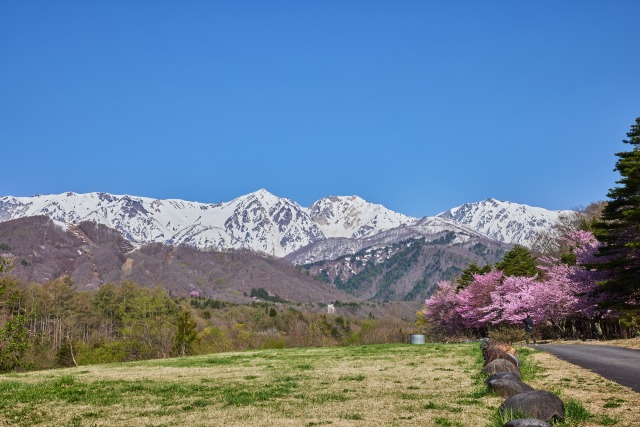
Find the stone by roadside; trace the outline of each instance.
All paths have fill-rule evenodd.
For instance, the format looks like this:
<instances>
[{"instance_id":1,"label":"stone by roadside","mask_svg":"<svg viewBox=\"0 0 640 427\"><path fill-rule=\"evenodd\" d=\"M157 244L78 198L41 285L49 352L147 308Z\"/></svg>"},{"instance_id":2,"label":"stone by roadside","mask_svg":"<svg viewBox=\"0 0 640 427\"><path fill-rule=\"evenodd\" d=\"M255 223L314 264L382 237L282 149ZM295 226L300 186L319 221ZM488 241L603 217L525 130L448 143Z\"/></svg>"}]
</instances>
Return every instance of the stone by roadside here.
<instances>
[{"instance_id":1,"label":"stone by roadside","mask_svg":"<svg viewBox=\"0 0 640 427\"><path fill-rule=\"evenodd\" d=\"M560 398L550 391L544 390L534 390L531 386L520 381L521 376L517 351L511 346L483 338L481 342L485 365L481 371L492 377L486 381L488 385L505 399L499 409L501 414L520 414L526 418L511 421L505 425L526 427L531 426L544 426L546 422L560 421L564 419L565 413L564 404Z\"/></svg>"},{"instance_id":2,"label":"stone by roadside","mask_svg":"<svg viewBox=\"0 0 640 427\"><path fill-rule=\"evenodd\" d=\"M626 387L622 386L586 369L565 361L545 352L536 352L529 355L530 362L539 367L540 372L527 382L536 389L546 389L558 392L563 400L573 400L581 403L598 420L603 420L601 424L594 423L589 425L614 425L624 427L637 426L640 419L640 393L636 393Z\"/></svg>"}]
</instances>

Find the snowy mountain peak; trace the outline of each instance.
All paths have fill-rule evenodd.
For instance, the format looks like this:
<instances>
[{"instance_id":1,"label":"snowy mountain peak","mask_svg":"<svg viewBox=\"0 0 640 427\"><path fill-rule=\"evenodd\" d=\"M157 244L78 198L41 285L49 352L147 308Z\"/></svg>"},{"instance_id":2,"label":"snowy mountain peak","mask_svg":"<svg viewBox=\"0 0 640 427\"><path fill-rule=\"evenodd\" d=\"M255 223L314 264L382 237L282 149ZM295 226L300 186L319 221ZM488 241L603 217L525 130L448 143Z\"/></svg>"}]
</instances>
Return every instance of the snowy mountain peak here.
<instances>
[{"instance_id":1,"label":"snowy mountain peak","mask_svg":"<svg viewBox=\"0 0 640 427\"><path fill-rule=\"evenodd\" d=\"M266 200L278 199L278 197L273 194L265 189L263 188L262 188L258 190L241 197L242 198L257 198L263 200L268 199Z\"/></svg>"},{"instance_id":2,"label":"snowy mountain peak","mask_svg":"<svg viewBox=\"0 0 640 427\"><path fill-rule=\"evenodd\" d=\"M480 202L464 204L437 215L438 217L450 219L476 230L493 239L509 243L519 244L531 248L541 233L551 231L562 216L574 215L574 211L567 210L563 211L553 211L542 208L488 198Z\"/></svg>"},{"instance_id":3,"label":"snowy mountain peak","mask_svg":"<svg viewBox=\"0 0 640 427\"><path fill-rule=\"evenodd\" d=\"M47 216L59 223L72 224L89 221L105 225L118 231L128 240L135 243L161 243L222 250L231 249L248 249L278 257L282 257L310 244L331 238L354 239L369 239L383 232L397 235L432 234L452 229L459 235L471 235L470 230L500 241L528 246L532 245L539 233L550 229L560 217L573 211L554 211L490 199L481 202L465 204L438 215L438 220L426 218L420 220L390 210L381 205L368 202L357 196L334 196L320 199L306 209L289 199L278 197L263 189L223 203L209 204L173 199L160 199L103 193L42 195L30 197L0 197L0 221L42 215Z\"/></svg>"},{"instance_id":4,"label":"snowy mountain peak","mask_svg":"<svg viewBox=\"0 0 640 427\"><path fill-rule=\"evenodd\" d=\"M327 237L340 237L355 238L369 236L382 230L386 230L400 226L415 223L417 219L403 215L388 209L381 205L370 203L357 196L332 196L315 201L309 208L311 218L322 230Z\"/></svg>"},{"instance_id":5,"label":"snowy mountain peak","mask_svg":"<svg viewBox=\"0 0 640 427\"><path fill-rule=\"evenodd\" d=\"M277 197L263 188L254 192L224 203L207 204L174 199L163 200L125 195L114 195L106 193L93 193L79 194L70 192L56 195L43 195L31 197L0 197L0 221L40 215L45 215L61 223L73 224L85 221L92 221L117 230L129 241L140 243L158 242L175 245L187 245L200 248L227 249L237 249L244 248L281 257L315 241L337 236L363 236L399 226L413 219L389 210L380 205L370 204L356 196L327 198L325 202L315 202L318 212L313 216L314 209L304 208L289 199Z\"/></svg>"}]
</instances>

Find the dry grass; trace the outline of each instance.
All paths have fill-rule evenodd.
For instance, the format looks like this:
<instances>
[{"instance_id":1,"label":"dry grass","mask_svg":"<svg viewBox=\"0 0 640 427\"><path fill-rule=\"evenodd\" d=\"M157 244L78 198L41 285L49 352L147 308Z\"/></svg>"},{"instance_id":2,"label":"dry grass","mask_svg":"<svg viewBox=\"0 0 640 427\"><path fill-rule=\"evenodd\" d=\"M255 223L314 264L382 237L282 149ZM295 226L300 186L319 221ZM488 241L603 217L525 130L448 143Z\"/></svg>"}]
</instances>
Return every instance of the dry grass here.
<instances>
[{"instance_id":1,"label":"dry grass","mask_svg":"<svg viewBox=\"0 0 640 427\"><path fill-rule=\"evenodd\" d=\"M39 426L382 426L488 426L503 399L487 392L480 371L482 360L479 344L429 344L423 346L391 345L251 351L113 365L95 366L0 376L0 425ZM632 426L640 417L640 395L544 353L534 353L528 357L540 368L532 379L526 379L532 386L558 392L563 399L576 399L595 415L593 423L582 426ZM605 414L612 422L604 422Z\"/></svg>"},{"instance_id":2,"label":"dry grass","mask_svg":"<svg viewBox=\"0 0 640 427\"><path fill-rule=\"evenodd\" d=\"M635 338L627 339L621 339L601 341L595 340L580 341L578 340L572 341L568 340L562 341L554 341L553 344L577 344L600 345L604 345L617 346L629 348L634 349L640 349L640 336Z\"/></svg>"},{"instance_id":3,"label":"dry grass","mask_svg":"<svg viewBox=\"0 0 640 427\"><path fill-rule=\"evenodd\" d=\"M224 354L107 366L97 366L0 376L0 397L4 403L0 411L4 425L171 426L322 426L457 426L484 425L500 402L499 398L487 394L478 372L481 367L479 345L388 345L382 346L275 350Z\"/></svg>"},{"instance_id":4,"label":"dry grass","mask_svg":"<svg viewBox=\"0 0 640 427\"><path fill-rule=\"evenodd\" d=\"M578 401L590 412L594 415L593 419L579 425L581 427L600 426L605 425L628 426L640 426L640 395L628 388L608 380L590 371L561 360L547 353L541 352L535 352L530 356L534 364L539 366L540 372L527 382L536 389L544 389L552 391L559 395L564 401L571 399Z\"/></svg>"}]
</instances>

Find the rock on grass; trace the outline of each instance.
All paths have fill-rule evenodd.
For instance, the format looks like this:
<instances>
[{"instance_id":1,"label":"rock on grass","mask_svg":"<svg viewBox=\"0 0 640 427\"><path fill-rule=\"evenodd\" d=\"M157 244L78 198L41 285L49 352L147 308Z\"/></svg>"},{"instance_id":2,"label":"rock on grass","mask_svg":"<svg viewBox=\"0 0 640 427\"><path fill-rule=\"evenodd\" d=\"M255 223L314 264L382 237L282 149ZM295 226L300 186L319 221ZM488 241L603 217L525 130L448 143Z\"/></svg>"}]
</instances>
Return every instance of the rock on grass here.
<instances>
[{"instance_id":1,"label":"rock on grass","mask_svg":"<svg viewBox=\"0 0 640 427\"><path fill-rule=\"evenodd\" d=\"M518 394L509 398L503 402L499 409L502 414L509 410L515 413L520 413L527 417L533 418L550 422L558 420L563 420L565 415L563 402L554 394L548 391L542 390L535 390Z\"/></svg>"},{"instance_id":2,"label":"rock on grass","mask_svg":"<svg viewBox=\"0 0 640 427\"><path fill-rule=\"evenodd\" d=\"M520 381L516 381L508 379L495 379L491 381L488 381L488 385L499 394L502 398L509 398L518 394L535 390L530 386Z\"/></svg>"},{"instance_id":3,"label":"rock on grass","mask_svg":"<svg viewBox=\"0 0 640 427\"><path fill-rule=\"evenodd\" d=\"M503 427L551 427L551 425L544 421L536 419L530 418L525 419L518 419L512 420L506 423Z\"/></svg>"},{"instance_id":4,"label":"rock on grass","mask_svg":"<svg viewBox=\"0 0 640 427\"><path fill-rule=\"evenodd\" d=\"M496 359L486 365L482 368L482 372L488 375L505 372L516 373L520 373L519 369L512 363L504 359Z\"/></svg>"}]
</instances>

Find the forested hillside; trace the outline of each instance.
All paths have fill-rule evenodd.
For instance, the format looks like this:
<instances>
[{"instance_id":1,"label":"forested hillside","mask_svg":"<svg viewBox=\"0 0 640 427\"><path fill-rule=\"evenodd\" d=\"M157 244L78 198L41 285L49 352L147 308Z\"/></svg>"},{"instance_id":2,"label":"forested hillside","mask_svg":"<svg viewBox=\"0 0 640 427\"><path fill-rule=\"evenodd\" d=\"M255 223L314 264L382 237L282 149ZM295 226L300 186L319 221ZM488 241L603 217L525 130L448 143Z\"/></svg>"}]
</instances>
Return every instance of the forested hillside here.
<instances>
[{"instance_id":1,"label":"forested hillside","mask_svg":"<svg viewBox=\"0 0 640 427\"><path fill-rule=\"evenodd\" d=\"M451 232L438 239L429 241L425 239L410 239L391 245L382 245L371 247L352 255L343 256L335 260L318 262L302 266L318 278L333 284L338 288L360 298L379 301L392 300L414 301L423 299L430 296L438 282L456 277L471 263L484 264L497 262L504 254L505 246L490 242L466 244L451 244L455 237L455 233Z\"/></svg>"},{"instance_id":2,"label":"forested hillside","mask_svg":"<svg viewBox=\"0 0 640 427\"><path fill-rule=\"evenodd\" d=\"M41 284L28 284L7 274L11 264L2 261L0 274L0 371L34 369L157 358L183 355L258 348L278 348L302 346L324 346L405 341L413 326L415 307L385 304L332 301L332 313L328 314L327 305L311 303L303 304L286 302L262 288L254 289L247 295L253 302L246 305L196 296L189 298L173 298L162 288L147 289L131 281L103 284L98 290L79 290L70 278L64 277Z\"/></svg>"},{"instance_id":3,"label":"forested hillside","mask_svg":"<svg viewBox=\"0 0 640 427\"><path fill-rule=\"evenodd\" d=\"M195 248L182 246L176 247L154 244L135 247L123 238L117 231L96 223L86 222L65 229L55 224L51 219L42 216L25 218L0 223L0 254L15 261L11 274L27 282L43 283L64 276L69 276L79 289L97 289L104 283L132 280L141 285L149 287L161 286L175 296L187 296L194 292L201 296L241 303L252 302L246 295L254 288L263 288L288 300L299 302L326 302L336 300L353 300L350 296L330 285L307 275L285 261L258 255L247 251L232 251L228 252L202 251Z\"/></svg>"}]
</instances>

